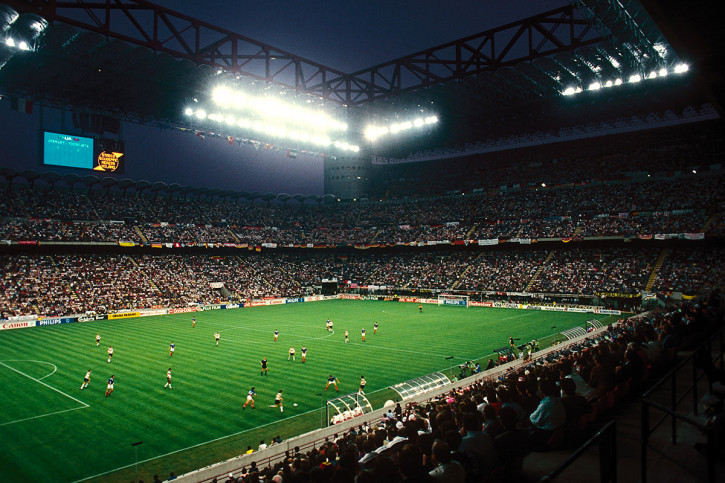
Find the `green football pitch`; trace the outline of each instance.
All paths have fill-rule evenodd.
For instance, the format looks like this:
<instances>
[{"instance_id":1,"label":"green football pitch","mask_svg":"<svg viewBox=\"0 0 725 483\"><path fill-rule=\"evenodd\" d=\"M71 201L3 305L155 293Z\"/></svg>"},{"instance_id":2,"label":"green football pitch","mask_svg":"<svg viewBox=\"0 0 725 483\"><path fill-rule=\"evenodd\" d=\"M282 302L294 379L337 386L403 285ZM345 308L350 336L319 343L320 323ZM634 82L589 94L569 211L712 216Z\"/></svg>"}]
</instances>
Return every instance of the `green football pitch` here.
<instances>
[{"instance_id":1,"label":"green football pitch","mask_svg":"<svg viewBox=\"0 0 725 483\"><path fill-rule=\"evenodd\" d=\"M420 314L416 303L337 300L196 313L196 327L192 327L192 314L186 314L81 323L0 332L0 480L5 482L36 481L130 481L136 479L136 450L139 478L150 482L154 473L165 479L171 470L177 475L242 453L277 435L286 438L320 427L325 399L357 391L361 375L367 379L366 393L376 409L395 395L388 386L439 370L450 376L459 364L468 360L487 360L494 349L507 345L509 335L525 341L538 338L545 347L563 330L596 318L607 324L609 318L601 315L504 309L425 306ZM340 380L340 392L323 391L329 373ZM257 389L256 408L241 408L252 385ZM278 390L283 388L285 412L270 407ZM115 392L105 398L106 379L115 374ZM269 362L269 375L260 376L260 360L265 356ZM89 387L79 390L87 369L93 371ZM172 368L173 389L164 388L167 369ZM287 361L290 345L297 349L297 361ZM301 364L300 347L308 347L307 363ZM334 332L327 332L324 322L329 318L334 322ZM106 361L109 344L115 351L111 364ZM173 340L177 349L171 358L168 347ZM361 328L367 328L367 342L361 340ZM344 343L344 330L350 330L350 343ZM215 345L214 332L222 334L219 346ZM94 343L97 332L102 336L100 348ZM279 340L274 343L273 330L280 330ZM373 325L377 320L380 329L373 335Z\"/></svg>"}]
</instances>

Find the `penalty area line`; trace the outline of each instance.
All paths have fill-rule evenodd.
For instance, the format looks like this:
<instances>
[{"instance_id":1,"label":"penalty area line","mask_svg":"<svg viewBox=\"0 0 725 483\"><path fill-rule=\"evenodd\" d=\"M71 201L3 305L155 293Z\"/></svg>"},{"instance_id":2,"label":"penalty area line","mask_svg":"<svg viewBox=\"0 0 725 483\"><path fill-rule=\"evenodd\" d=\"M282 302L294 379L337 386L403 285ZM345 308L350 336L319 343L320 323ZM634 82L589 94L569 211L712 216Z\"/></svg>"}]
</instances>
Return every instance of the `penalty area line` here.
<instances>
[{"instance_id":1,"label":"penalty area line","mask_svg":"<svg viewBox=\"0 0 725 483\"><path fill-rule=\"evenodd\" d=\"M0 360L0 365L1 365L40 384L56 392L77 402L83 405L83 407L89 407L89 405L84 402L79 400L74 397L67 394L54 387L49 385L46 383L12 367L8 365L1 361Z\"/></svg>"}]
</instances>

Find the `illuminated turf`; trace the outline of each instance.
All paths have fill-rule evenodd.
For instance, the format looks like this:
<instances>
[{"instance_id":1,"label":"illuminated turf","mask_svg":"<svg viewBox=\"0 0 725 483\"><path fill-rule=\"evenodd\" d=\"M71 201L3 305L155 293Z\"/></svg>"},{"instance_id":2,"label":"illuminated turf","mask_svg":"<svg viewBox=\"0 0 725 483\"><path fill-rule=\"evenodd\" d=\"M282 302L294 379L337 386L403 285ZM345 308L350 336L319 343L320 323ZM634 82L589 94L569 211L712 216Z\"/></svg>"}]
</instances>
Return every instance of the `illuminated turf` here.
<instances>
[{"instance_id":1,"label":"illuminated turf","mask_svg":"<svg viewBox=\"0 0 725 483\"><path fill-rule=\"evenodd\" d=\"M594 318L607 321L602 315L498 309L425 306L421 314L416 304L338 300L321 302L196 313L196 327L192 329L191 314L72 324L0 332L0 480L5 481L39 481L50 476L53 481L74 481L92 478L98 481L129 481L135 478L133 442L144 441L138 448L139 477L150 482L154 473L165 479L171 470L178 474L239 454L279 434L285 438L319 427L322 389L330 372L340 380L340 394L356 392L361 374L367 379L367 393L376 408L391 396L390 385L436 371L452 372L449 368L464 361L486 358L496 348L507 345L509 334L524 341L535 338L552 340L556 333ZM256 409L240 410L248 390L254 385L258 394ZM285 391L285 413L270 407L279 388ZM106 380L112 374L116 375L115 393L105 399ZM260 376L261 357L269 359L269 376ZM87 369L93 370L89 388L79 390ZM173 389L164 389L167 368L172 367ZM287 362L290 345L297 349L297 362ZM308 346L307 363L300 363L300 346ZM111 364L107 363L106 349L112 344L115 351ZM334 323L334 333L328 333L324 323L329 317ZM221 344L215 347L214 332L221 332ZM168 357L171 340L177 345L173 357ZM367 328L367 342L360 341L362 327ZM95 333L101 332L101 346L96 348ZM350 343L344 344L344 330L350 331ZM274 343L273 330L280 329L279 341ZM373 335L373 322L381 324L377 334ZM323 397L336 395L331 387Z\"/></svg>"}]
</instances>

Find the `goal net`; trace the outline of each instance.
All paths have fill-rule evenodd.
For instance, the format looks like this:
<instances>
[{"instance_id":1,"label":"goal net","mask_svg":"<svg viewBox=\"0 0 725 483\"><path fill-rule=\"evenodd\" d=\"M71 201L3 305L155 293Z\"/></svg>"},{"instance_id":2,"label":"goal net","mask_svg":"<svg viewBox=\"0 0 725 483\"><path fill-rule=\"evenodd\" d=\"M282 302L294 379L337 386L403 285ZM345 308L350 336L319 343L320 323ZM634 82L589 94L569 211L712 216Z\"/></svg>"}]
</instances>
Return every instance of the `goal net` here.
<instances>
[{"instance_id":1,"label":"goal net","mask_svg":"<svg viewBox=\"0 0 725 483\"><path fill-rule=\"evenodd\" d=\"M440 294L438 297L438 305L464 306L467 307L469 306L469 296L465 295L444 294Z\"/></svg>"}]
</instances>

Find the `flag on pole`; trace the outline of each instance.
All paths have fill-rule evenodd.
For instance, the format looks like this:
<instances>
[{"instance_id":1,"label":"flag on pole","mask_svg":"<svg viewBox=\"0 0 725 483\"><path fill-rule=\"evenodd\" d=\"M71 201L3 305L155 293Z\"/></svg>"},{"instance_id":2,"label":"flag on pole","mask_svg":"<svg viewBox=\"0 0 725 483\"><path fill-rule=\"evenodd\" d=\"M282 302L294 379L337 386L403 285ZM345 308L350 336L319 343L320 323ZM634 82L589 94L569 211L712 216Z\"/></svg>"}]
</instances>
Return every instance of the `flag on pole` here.
<instances>
[{"instance_id":1,"label":"flag on pole","mask_svg":"<svg viewBox=\"0 0 725 483\"><path fill-rule=\"evenodd\" d=\"M30 100L13 96L9 99L11 100L11 108L14 110L25 113L30 114L33 112L34 103Z\"/></svg>"}]
</instances>

